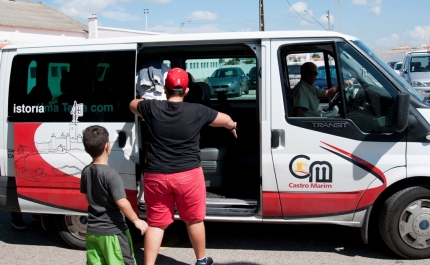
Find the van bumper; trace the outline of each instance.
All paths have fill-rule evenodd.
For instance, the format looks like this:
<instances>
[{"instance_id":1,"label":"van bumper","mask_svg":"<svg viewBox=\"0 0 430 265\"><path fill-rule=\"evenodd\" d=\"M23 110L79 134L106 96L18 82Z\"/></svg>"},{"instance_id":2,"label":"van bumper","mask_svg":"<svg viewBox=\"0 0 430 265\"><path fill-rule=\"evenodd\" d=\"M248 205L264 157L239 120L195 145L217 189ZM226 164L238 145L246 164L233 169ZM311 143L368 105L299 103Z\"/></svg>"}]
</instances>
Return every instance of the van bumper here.
<instances>
[{"instance_id":1,"label":"van bumper","mask_svg":"<svg viewBox=\"0 0 430 265\"><path fill-rule=\"evenodd\" d=\"M16 186L15 177L1 176L0 177L0 210L3 210L15 212L20 212L20 208L18 203L18 199Z\"/></svg>"}]
</instances>

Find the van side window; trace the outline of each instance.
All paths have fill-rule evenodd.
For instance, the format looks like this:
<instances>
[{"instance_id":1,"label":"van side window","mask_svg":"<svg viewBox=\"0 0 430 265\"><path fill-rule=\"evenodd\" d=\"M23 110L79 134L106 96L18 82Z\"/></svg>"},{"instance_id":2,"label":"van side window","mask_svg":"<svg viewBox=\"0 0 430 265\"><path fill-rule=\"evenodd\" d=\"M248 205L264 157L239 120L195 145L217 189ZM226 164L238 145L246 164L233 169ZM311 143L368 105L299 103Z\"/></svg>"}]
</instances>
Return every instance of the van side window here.
<instances>
[{"instance_id":1,"label":"van side window","mask_svg":"<svg viewBox=\"0 0 430 265\"><path fill-rule=\"evenodd\" d=\"M317 118L321 117L334 116L339 116L338 108L328 111L324 111L329 99L325 98L321 98L317 95L319 91L325 90L337 85L337 70L335 61L333 57L334 45L326 44L324 45L308 45L286 46L282 48L280 61L282 62L281 73L283 77L282 81L286 110L289 117L293 117L293 109L298 106L305 108L307 112L304 116ZM301 68L303 64L309 62L313 63L316 67L316 73L312 73L315 77L315 82L311 85L304 81L301 81ZM303 85L313 87L312 91L305 88L302 89Z\"/></svg>"},{"instance_id":2,"label":"van side window","mask_svg":"<svg viewBox=\"0 0 430 265\"><path fill-rule=\"evenodd\" d=\"M73 118L72 111L76 105L83 110L83 115L78 117L78 121L87 122L115 122L134 121L133 116L128 107L130 100L134 98L135 54L131 51L116 51L114 52L70 53L31 55L19 55L14 58L10 86L10 98L7 115L15 121L36 122L71 122Z\"/></svg>"},{"instance_id":3,"label":"van side window","mask_svg":"<svg viewBox=\"0 0 430 265\"><path fill-rule=\"evenodd\" d=\"M346 111L346 117L354 122L363 132L372 133L388 133L395 132L395 103L397 91L389 81L372 65L349 45L346 43L339 43L338 48L342 65L352 77L354 81L353 86L344 87Z\"/></svg>"},{"instance_id":4,"label":"van side window","mask_svg":"<svg viewBox=\"0 0 430 265\"><path fill-rule=\"evenodd\" d=\"M256 100L256 95L255 91L257 86L256 62L256 58L209 58L205 59L186 59L185 64L186 70L193 76L196 82L203 82L208 84L210 89L209 91L211 101L235 100L240 98L240 100Z\"/></svg>"},{"instance_id":5,"label":"van side window","mask_svg":"<svg viewBox=\"0 0 430 265\"><path fill-rule=\"evenodd\" d=\"M397 91L373 65L348 44L344 42L329 44L290 45L282 47L280 53L282 81L284 95L285 109L291 119L307 119L311 118L320 119L334 118L341 120L350 120L364 133L390 133L395 131L394 115L396 106L395 102ZM291 65L291 57L297 57L298 53L307 62L313 62L317 67L316 77L312 87L323 90L338 85L340 90L332 99L328 99L313 97L313 114L306 117L294 117L293 112L296 94L291 85L293 81L291 77L295 72ZM315 94L319 94L317 89Z\"/></svg>"}]
</instances>

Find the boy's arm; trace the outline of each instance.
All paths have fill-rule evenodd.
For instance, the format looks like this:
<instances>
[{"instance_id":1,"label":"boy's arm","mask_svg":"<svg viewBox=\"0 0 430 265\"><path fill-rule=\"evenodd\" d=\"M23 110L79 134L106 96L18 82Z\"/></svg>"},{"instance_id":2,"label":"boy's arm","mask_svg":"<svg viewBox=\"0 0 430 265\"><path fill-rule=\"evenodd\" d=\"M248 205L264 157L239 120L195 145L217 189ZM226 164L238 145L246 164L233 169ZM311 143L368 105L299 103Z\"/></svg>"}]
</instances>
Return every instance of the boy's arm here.
<instances>
[{"instance_id":1,"label":"boy's arm","mask_svg":"<svg viewBox=\"0 0 430 265\"><path fill-rule=\"evenodd\" d=\"M123 198L118 200L117 199L116 203L119 208L124 214L136 227L138 229L141 231L141 235L143 235L146 231L148 227L147 223L145 221L140 219L136 214L132 208L130 202L125 198Z\"/></svg>"}]
</instances>

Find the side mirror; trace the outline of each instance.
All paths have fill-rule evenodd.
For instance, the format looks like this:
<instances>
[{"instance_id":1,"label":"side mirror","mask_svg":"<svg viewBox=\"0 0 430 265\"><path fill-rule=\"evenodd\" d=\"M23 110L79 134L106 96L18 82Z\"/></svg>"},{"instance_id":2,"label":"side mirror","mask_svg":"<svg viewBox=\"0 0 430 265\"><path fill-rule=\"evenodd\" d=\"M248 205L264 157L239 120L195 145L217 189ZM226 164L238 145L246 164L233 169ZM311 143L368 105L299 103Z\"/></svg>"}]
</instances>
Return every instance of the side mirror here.
<instances>
[{"instance_id":1,"label":"side mirror","mask_svg":"<svg viewBox=\"0 0 430 265\"><path fill-rule=\"evenodd\" d=\"M399 94L398 92L396 99L397 103L396 132L401 132L405 130L407 128L408 124L409 113L410 103L410 93L401 92Z\"/></svg>"}]
</instances>

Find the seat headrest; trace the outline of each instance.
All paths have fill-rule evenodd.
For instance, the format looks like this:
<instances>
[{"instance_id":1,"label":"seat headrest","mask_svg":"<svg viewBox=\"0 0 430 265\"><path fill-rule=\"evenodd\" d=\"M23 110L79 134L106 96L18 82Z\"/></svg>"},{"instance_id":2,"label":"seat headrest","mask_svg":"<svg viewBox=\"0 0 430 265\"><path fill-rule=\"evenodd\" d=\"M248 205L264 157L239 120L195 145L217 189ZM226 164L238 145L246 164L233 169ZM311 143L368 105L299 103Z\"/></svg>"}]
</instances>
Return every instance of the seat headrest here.
<instances>
[{"instance_id":1,"label":"seat headrest","mask_svg":"<svg viewBox=\"0 0 430 265\"><path fill-rule=\"evenodd\" d=\"M203 92L202 97L203 102L209 101L210 100L211 92L210 86L207 83L203 82L196 82L196 84L200 86L202 91Z\"/></svg>"},{"instance_id":2,"label":"seat headrest","mask_svg":"<svg viewBox=\"0 0 430 265\"><path fill-rule=\"evenodd\" d=\"M202 89L198 84L194 83L189 83L188 86L189 90L188 94L184 97L184 102L195 103L200 103L200 105L203 101L203 93Z\"/></svg>"}]
</instances>

